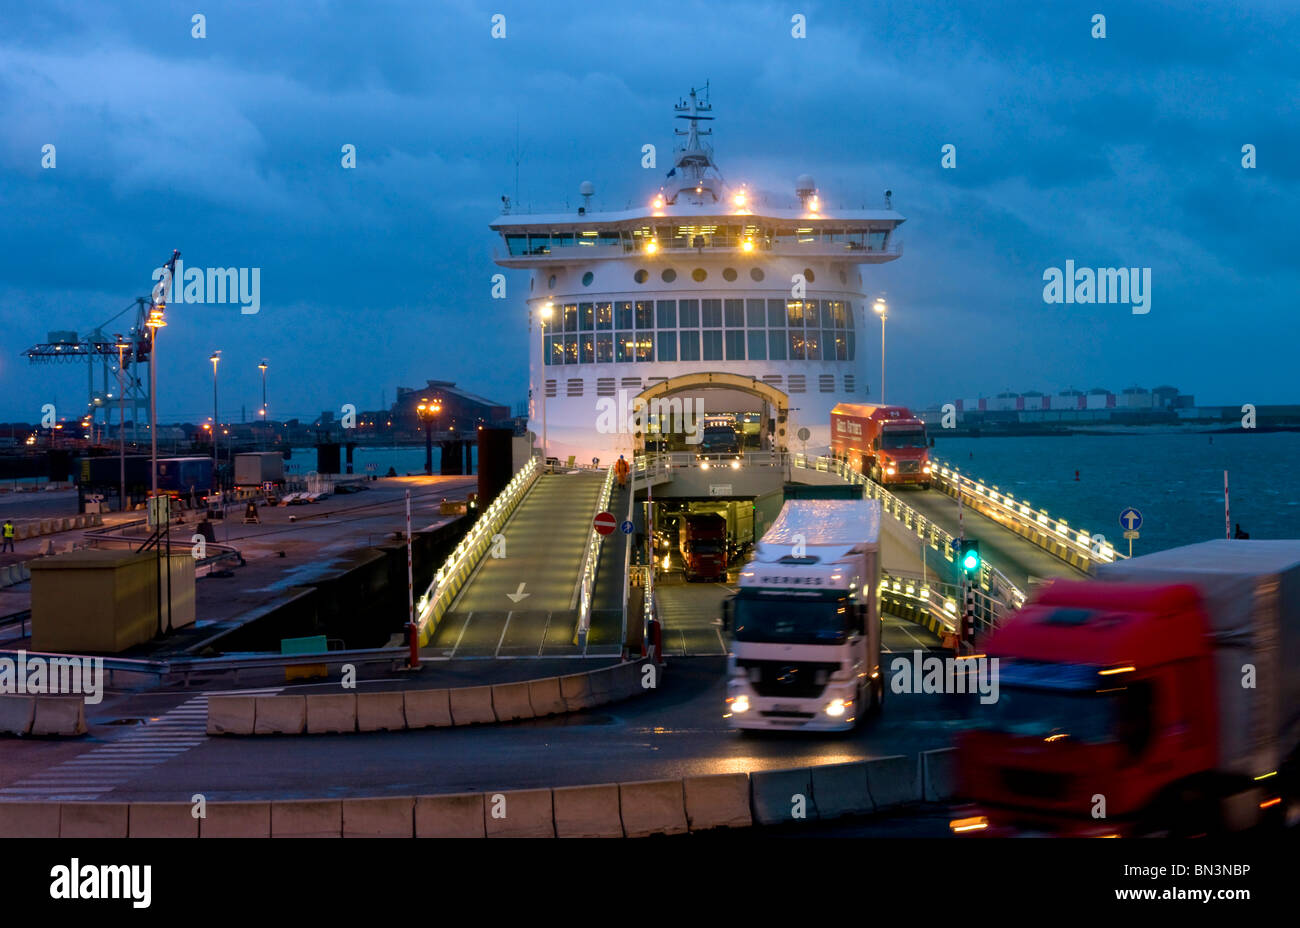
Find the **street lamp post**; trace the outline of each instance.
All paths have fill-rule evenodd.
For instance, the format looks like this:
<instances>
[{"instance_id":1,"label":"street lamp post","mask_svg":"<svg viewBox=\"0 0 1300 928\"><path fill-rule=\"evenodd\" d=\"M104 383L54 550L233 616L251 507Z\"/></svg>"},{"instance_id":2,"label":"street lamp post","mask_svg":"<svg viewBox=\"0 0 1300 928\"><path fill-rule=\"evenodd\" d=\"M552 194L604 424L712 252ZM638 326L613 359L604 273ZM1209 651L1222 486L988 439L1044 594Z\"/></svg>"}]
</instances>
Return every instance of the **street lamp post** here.
<instances>
[{"instance_id":1,"label":"street lamp post","mask_svg":"<svg viewBox=\"0 0 1300 928\"><path fill-rule=\"evenodd\" d=\"M885 396L885 325L887 317L887 304L883 298L877 298L872 309L880 316L881 322L881 364L880 397L881 404L886 403Z\"/></svg>"},{"instance_id":2,"label":"street lamp post","mask_svg":"<svg viewBox=\"0 0 1300 928\"><path fill-rule=\"evenodd\" d=\"M157 340L158 330L167 324L164 317L167 295L173 277L175 264L181 253L175 249L153 291L153 304L145 325L150 329L150 424L151 446L151 494L150 505L155 523L160 508L155 501L158 497L157 432L156 390L158 357L157 352ZM158 634L162 636L162 585L158 563L162 556L161 546L155 545L156 552L157 627ZM164 529L167 533L168 577L168 629L171 625L170 556L169 544L170 510L168 505L164 521Z\"/></svg>"},{"instance_id":3,"label":"street lamp post","mask_svg":"<svg viewBox=\"0 0 1300 928\"><path fill-rule=\"evenodd\" d=\"M544 472L547 465L548 457L547 423L546 408L546 377L544 368L546 364L545 339L544 335L546 325L553 313L553 304L548 301L539 308L540 328L540 334L539 343L540 347L539 372L541 399L541 409L543 429L542 452L542 467Z\"/></svg>"},{"instance_id":4,"label":"street lamp post","mask_svg":"<svg viewBox=\"0 0 1300 928\"><path fill-rule=\"evenodd\" d=\"M219 458L217 438L217 430L219 425L218 412L218 394L217 377L218 363L220 359L220 350L213 352L209 359L213 367L213 400L214 404L213 425L212 436L213 434L213 451L214 465L219 462Z\"/></svg>"},{"instance_id":5,"label":"street lamp post","mask_svg":"<svg viewBox=\"0 0 1300 928\"><path fill-rule=\"evenodd\" d=\"M424 424L426 440L426 456L425 469L426 475L432 476L432 438L431 431L433 420L441 412L441 402L438 398L431 401L423 397L421 403L416 407L417 414Z\"/></svg>"},{"instance_id":6,"label":"street lamp post","mask_svg":"<svg viewBox=\"0 0 1300 928\"><path fill-rule=\"evenodd\" d=\"M258 366L262 377L262 382L263 402L260 414L265 421L267 414L267 383L266 378L267 374L268 364L266 359L262 359Z\"/></svg>"},{"instance_id":7,"label":"street lamp post","mask_svg":"<svg viewBox=\"0 0 1300 928\"><path fill-rule=\"evenodd\" d=\"M119 394L119 419L120 471L119 510L125 512L126 504L125 453L124 391L124 373L123 369L124 357L124 351L127 345L118 333L115 337L119 358L118 376Z\"/></svg>"}]
</instances>

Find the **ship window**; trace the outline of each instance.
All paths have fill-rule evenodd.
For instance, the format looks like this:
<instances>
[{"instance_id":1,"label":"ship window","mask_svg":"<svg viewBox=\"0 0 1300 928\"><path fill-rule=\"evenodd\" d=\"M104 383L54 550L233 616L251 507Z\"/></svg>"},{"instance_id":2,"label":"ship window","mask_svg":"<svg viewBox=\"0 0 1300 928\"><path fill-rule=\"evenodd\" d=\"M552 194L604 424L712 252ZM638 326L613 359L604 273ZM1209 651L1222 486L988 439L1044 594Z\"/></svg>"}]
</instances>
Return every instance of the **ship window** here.
<instances>
[{"instance_id":1,"label":"ship window","mask_svg":"<svg viewBox=\"0 0 1300 928\"><path fill-rule=\"evenodd\" d=\"M644 284L647 280L649 275L647 271L643 269L640 269L635 272L634 277L635 281L639 284Z\"/></svg>"},{"instance_id":2,"label":"ship window","mask_svg":"<svg viewBox=\"0 0 1300 928\"><path fill-rule=\"evenodd\" d=\"M600 231L596 239L597 245L602 246L616 246L620 245L620 236L618 230L612 231Z\"/></svg>"},{"instance_id":3,"label":"ship window","mask_svg":"<svg viewBox=\"0 0 1300 928\"><path fill-rule=\"evenodd\" d=\"M751 330L748 334L748 350L749 360L766 360L767 354L767 337L764 331L757 331Z\"/></svg>"},{"instance_id":4,"label":"ship window","mask_svg":"<svg viewBox=\"0 0 1300 928\"><path fill-rule=\"evenodd\" d=\"M821 326L820 317L820 305L818 300L807 300L805 303L805 325L809 328L817 328Z\"/></svg>"},{"instance_id":5,"label":"ship window","mask_svg":"<svg viewBox=\"0 0 1300 928\"><path fill-rule=\"evenodd\" d=\"M741 361L745 360L745 332L742 330L727 330L725 335L726 359L730 361L735 360Z\"/></svg>"},{"instance_id":6,"label":"ship window","mask_svg":"<svg viewBox=\"0 0 1300 928\"><path fill-rule=\"evenodd\" d=\"M785 318L786 308L784 300L775 300L769 299L767 302L767 325L771 328L783 328L785 325Z\"/></svg>"},{"instance_id":7,"label":"ship window","mask_svg":"<svg viewBox=\"0 0 1300 928\"><path fill-rule=\"evenodd\" d=\"M653 344L653 334L647 332L643 333L639 332L636 337L635 356L637 362L652 362L654 359Z\"/></svg>"},{"instance_id":8,"label":"ship window","mask_svg":"<svg viewBox=\"0 0 1300 928\"><path fill-rule=\"evenodd\" d=\"M609 332L604 332L596 334L596 361L599 363L608 363L612 362L614 358L613 343L613 334Z\"/></svg>"},{"instance_id":9,"label":"ship window","mask_svg":"<svg viewBox=\"0 0 1300 928\"><path fill-rule=\"evenodd\" d=\"M699 300L683 300L679 302L679 323L682 328L694 328L698 327L700 323L699 312ZM687 360L684 356L682 360Z\"/></svg>"},{"instance_id":10,"label":"ship window","mask_svg":"<svg viewBox=\"0 0 1300 928\"><path fill-rule=\"evenodd\" d=\"M852 329L855 327L855 317L853 307L851 301L845 301L845 316L847 328Z\"/></svg>"},{"instance_id":11,"label":"ship window","mask_svg":"<svg viewBox=\"0 0 1300 928\"><path fill-rule=\"evenodd\" d=\"M579 322L580 330L585 331L591 331L593 328L593 303L579 303Z\"/></svg>"},{"instance_id":12,"label":"ship window","mask_svg":"<svg viewBox=\"0 0 1300 928\"><path fill-rule=\"evenodd\" d=\"M770 360L775 361L783 361L787 359L787 353L786 332L783 330L770 330L768 332L769 340L768 344L769 348L768 355Z\"/></svg>"},{"instance_id":13,"label":"ship window","mask_svg":"<svg viewBox=\"0 0 1300 928\"><path fill-rule=\"evenodd\" d=\"M869 234L869 249L874 250L884 250L886 239L888 234L886 231L874 231Z\"/></svg>"},{"instance_id":14,"label":"ship window","mask_svg":"<svg viewBox=\"0 0 1300 928\"><path fill-rule=\"evenodd\" d=\"M676 301L672 300L656 301L657 327L660 329L675 329L677 316Z\"/></svg>"},{"instance_id":15,"label":"ship window","mask_svg":"<svg viewBox=\"0 0 1300 928\"><path fill-rule=\"evenodd\" d=\"M645 300L635 302L635 327L639 330L648 330L654 328L654 301Z\"/></svg>"},{"instance_id":16,"label":"ship window","mask_svg":"<svg viewBox=\"0 0 1300 928\"><path fill-rule=\"evenodd\" d=\"M666 283L672 283L676 278L676 273L674 269L670 268L665 268L661 274L661 279Z\"/></svg>"},{"instance_id":17,"label":"ship window","mask_svg":"<svg viewBox=\"0 0 1300 928\"><path fill-rule=\"evenodd\" d=\"M855 333L847 333L845 338L847 351L847 355L846 360L852 361L855 360L855 353L856 337Z\"/></svg>"},{"instance_id":18,"label":"ship window","mask_svg":"<svg viewBox=\"0 0 1300 928\"><path fill-rule=\"evenodd\" d=\"M723 360L722 339L722 330L703 330L702 339L703 360L710 361L716 361Z\"/></svg>"},{"instance_id":19,"label":"ship window","mask_svg":"<svg viewBox=\"0 0 1300 928\"><path fill-rule=\"evenodd\" d=\"M603 330L607 331L612 329L612 322L613 314L612 303L608 302L604 302L595 304L595 328L598 330Z\"/></svg>"},{"instance_id":20,"label":"ship window","mask_svg":"<svg viewBox=\"0 0 1300 928\"><path fill-rule=\"evenodd\" d=\"M725 325L729 328L744 328L744 301L739 299L730 299L725 301L724 305L725 311Z\"/></svg>"},{"instance_id":21,"label":"ship window","mask_svg":"<svg viewBox=\"0 0 1300 928\"><path fill-rule=\"evenodd\" d=\"M633 318L632 303L629 301L621 301L616 304L615 323L615 328L619 330L631 329L633 326Z\"/></svg>"},{"instance_id":22,"label":"ship window","mask_svg":"<svg viewBox=\"0 0 1300 928\"><path fill-rule=\"evenodd\" d=\"M549 276L548 287L550 288L554 288L557 280L556 275L553 274Z\"/></svg>"},{"instance_id":23,"label":"ship window","mask_svg":"<svg viewBox=\"0 0 1300 928\"><path fill-rule=\"evenodd\" d=\"M842 285L847 286L848 280L847 274L845 270L841 269L839 272L839 277L841 281Z\"/></svg>"},{"instance_id":24,"label":"ship window","mask_svg":"<svg viewBox=\"0 0 1300 928\"><path fill-rule=\"evenodd\" d=\"M508 235L505 236L509 252L512 256L527 254L527 235L521 234Z\"/></svg>"},{"instance_id":25,"label":"ship window","mask_svg":"<svg viewBox=\"0 0 1300 928\"><path fill-rule=\"evenodd\" d=\"M825 325L832 325L837 329L843 329L845 326L845 306L843 301L835 300L824 301L824 309L829 315L829 322L824 322Z\"/></svg>"},{"instance_id":26,"label":"ship window","mask_svg":"<svg viewBox=\"0 0 1300 928\"><path fill-rule=\"evenodd\" d=\"M665 362L677 360L677 333L674 331L660 331L658 334L658 348L659 360Z\"/></svg>"},{"instance_id":27,"label":"ship window","mask_svg":"<svg viewBox=\"0 0 1300 928\"><path fill-rule=\"evenodd\" d=\"M760 282L764 280L764 273L762 269L757 267L751 268L750 273L751 279L756 282Z\"/></svg>"},{"instance_id":28,"label":"ship window","mask_svg":"<svg viewBox=\"0 0 1300 928\"><path fill-rule=\"evenodd\" d=\"M576 335L566 335L564 346L565 364L574 364L578 363L578 347Z\"/></svg>"},{"instance_id":29,"label":"ship window","mask_svg":"<svg viewBox=\"0 0 1300 928\"><path fill-rule=\"evenodd\" d=\"M821 360L821 355L819 338L817 330L809 329L804 334L805 351L807 360Z\"/></svg>"},{"instance_id":30,"label":"ship window","mask_svg":"<svg viewBox=\"0 0 1300 928\"><path fill-rule=\"evenodd\" d=\"M594 336L590 334L582 334L580 337L580 363L589 364L595 362L594 343Z\"/></svg>"},{"instance_id":31,"label":"ship window","mask_svg":"<svg viewBox=\"0 0 1300 928\"><path fill-rule=\"evenodd\" d=\"M545 358L547 365L556 365L563 364L563 337L555 335L547 335L545 338L546 345Z\"/></svg>"},{"instance_id":32,"label":"ship window","mask_svg":"<svg viewBox=\"0 0 1300 928\"><path fill-rule=\"evenodd\" d=\"M700 361L700 344L698 331L683 331L679 332L680 361Z\"/></svg>"},{"instance_id":33,"label":"ship window","mask_svg":"<svg viewBox=\"0 0 1300 928\"><path fill-rule=\"evenodd\" d=\"M563 331L568 332L577 332L578 309L577 304L565 304L563 307Z\"/></svg>"},{"instance_id":34,"label":"ship window","mask_svg":"<svg viewBox=\"0 0 1300 928\"><path fill-rule=\"evenodd\" d=\"M618 332L615 337L616 361L620 363L631 362L635 357L633 332Z\"/></svg>"},{"instance_id":35,"label":"ship window","mask_svg":"<svg viewBox=\"0 0 1300 928\"><path fill-rule=\"evenodd\" d=\"M804 314L804 302L796 300L791 300L786 303L787 311L787 323L790 328L800 328L803 326Z\"/></svg>"},{"instance_id":36,"label":"ship window","mask_svg":"<svg viewBox=\"0 0 1300 928\"><path fill-rule=\"evenodd\" d=\"M737 271L733 268L726 268L722 271L722 275L727 282L734 282L738 276Z\"/></svg>"},{"instance_id":37,"label":"ship window","mask_svg":"<svg viewBox=\"0 0 1300 928\"><path fill-rule=\"evenodd\" d=\"M692 271L692 277L694 281L699 282L705 281L707 277L707 272L702 268L697 268Z\"/></svg>"},{"instance_id":38,"label":"ship window","mask_svg":"<svg viewBox=\"0 0 1300 928\"><path fill-rule=\"evenodd\" d=\"M551 249L550 234L544 234L538 235L534 234L529 236L529 253L535 255L549 254Z\"/></svg>"},{"instance_id":39,"label":"ship window","mask_svg":"<svg viewBox=\"0 0 1300 928\"><path fill-rule=\"evenodd\" d=\"M807 283L813 283L815 280L815 274L811 268L805 268L803 271L803 275Z\"/></svg>"},{"instance_id":40,"label":"ship window","mask_svg":"<svg viewBox=\"0 0 1300 928\"><path fill-rule=\"evenodd\" d=\"M590 286L594 279L594 274L589 271L583 274L582 283L584 287Z\"/></svg>"},{"instance_id":41,"label":"ship window","mask_svg":"<svg viewBox=\"0 0 1300 928\"><path fill-rule=\"evenodd\" d=\"M822 343L822 354L823 360L838 360L837 355L837 347L839 340L834 331L823 329L821 333Z\"/></svg>"},{"instance_id":42,"label":"ship window","mask_svg":"<svg viewBox=\"0 0 1300 928\"><path fill-rule=\"evenodd\" d=\"M552 248L573 247L574 243L574 234L571 232L565 232L563 233L555 233L551 234Z\"/></svg>"},{"instance_id":43,"label":"ship window","mask_svg":"<svg viewBox=\"0 0 1300 928\"><path fill-rule=\"evenodd\" d=\"M798 329L789 331L788 336L789 360L805 360L804 341L803 333L801 329Z\"/></svg>"},{"instance_id":44,"label":"ship window","mask_svg":"<svg viewBox=\"0 0 1300 928\"><path fill-rule=\"evenodd\" d=\"M748 299L746 302L746 313L748 326L752 328L757 327L763 327L765 324L765 302L761 299Z\"/></svg>"},{"instance_id":45,"label":"ship window","mask_svg":"<svg viewBox=\"0 0 1300 928\"><path fill-rule=\"evenodd\" d=\"M701 324L706 327L721 327L722 323L722 301L718 299L704 299L702 303Z\"/></svg>"}]
</instances>

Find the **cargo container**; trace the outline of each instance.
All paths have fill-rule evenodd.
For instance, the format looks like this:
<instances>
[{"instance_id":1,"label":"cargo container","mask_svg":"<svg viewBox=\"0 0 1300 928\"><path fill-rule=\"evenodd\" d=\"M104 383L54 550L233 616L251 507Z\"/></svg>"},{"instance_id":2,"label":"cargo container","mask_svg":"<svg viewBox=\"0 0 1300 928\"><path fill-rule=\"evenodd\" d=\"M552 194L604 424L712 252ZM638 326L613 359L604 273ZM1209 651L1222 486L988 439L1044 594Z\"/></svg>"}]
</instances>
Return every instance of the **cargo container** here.
<instances>
[{"instance_id":1,"label":"cargo container","mask_svg":"<svg viewBox=\"0 0 1300 928\"><path fill-rule=\"evenodd\" d=\"M251 452L235 454L234 462L235 485L239 487L259 487L266 483L279 484L284 483L284 472L283 457L280 452Z\"/></svg>"}]
</instances>

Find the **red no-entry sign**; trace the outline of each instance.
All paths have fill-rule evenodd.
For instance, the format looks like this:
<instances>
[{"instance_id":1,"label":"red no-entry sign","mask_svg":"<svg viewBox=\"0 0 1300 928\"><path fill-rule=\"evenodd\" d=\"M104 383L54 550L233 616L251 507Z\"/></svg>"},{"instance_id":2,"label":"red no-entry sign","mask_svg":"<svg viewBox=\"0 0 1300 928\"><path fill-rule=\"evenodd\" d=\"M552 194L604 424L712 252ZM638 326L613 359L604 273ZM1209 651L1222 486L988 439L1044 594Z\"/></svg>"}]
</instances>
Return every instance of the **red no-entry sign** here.
<instances>
[{"instance_id":1,"label":"red no-entry sign","mask_svg":"<svg viewBox=\"0 0 1300 928\"><path fill-rule=\"evenodd\" d=\"M611 534L616 528L616 520L613 514L607 511L603 511L595 516L593 524L596 531L603 536Z\"/></svg>"}]
</instances>

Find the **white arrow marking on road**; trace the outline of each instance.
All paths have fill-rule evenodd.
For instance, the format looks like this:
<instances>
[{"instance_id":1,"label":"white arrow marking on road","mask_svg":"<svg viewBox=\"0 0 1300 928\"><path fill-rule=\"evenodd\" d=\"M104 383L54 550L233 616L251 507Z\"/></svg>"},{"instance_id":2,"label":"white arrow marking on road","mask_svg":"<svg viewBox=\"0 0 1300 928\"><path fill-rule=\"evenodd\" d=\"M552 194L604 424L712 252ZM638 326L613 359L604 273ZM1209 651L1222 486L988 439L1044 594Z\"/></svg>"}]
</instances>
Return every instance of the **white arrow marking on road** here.
<instances>
[{"instance_id":1,"label":"white arrow marking on road","mask_svg":"<svg viewBox=\"0 0 1300 928\"><path fill-rule=\"evenodd\" d=\"M517 603L531 594L524 592L525 586L525 582L521 582L516 593L506 594L513 602Z\"/></svg>"}]
</instances>

